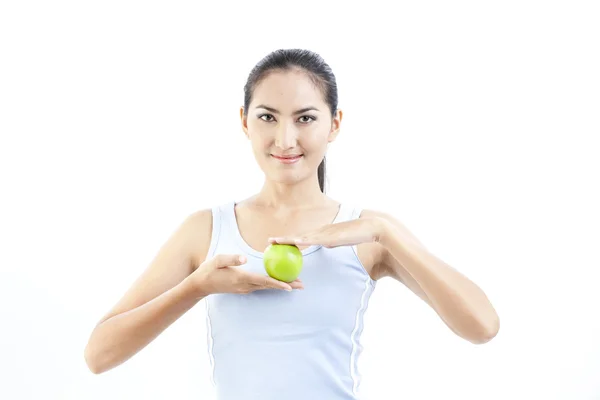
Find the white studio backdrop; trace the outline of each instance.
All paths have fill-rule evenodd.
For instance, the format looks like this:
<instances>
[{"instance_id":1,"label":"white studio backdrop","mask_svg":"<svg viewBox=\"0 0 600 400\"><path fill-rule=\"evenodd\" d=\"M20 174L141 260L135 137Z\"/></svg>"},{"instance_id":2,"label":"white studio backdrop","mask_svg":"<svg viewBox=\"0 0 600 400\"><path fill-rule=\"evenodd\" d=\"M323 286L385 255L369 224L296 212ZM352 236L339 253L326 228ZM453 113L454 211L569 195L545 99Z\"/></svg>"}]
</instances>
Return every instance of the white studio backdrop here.
<instances>
[{"instance_id":1,"label":"white studio backdrop","mask_svg":"<svg viewBox=\"0 0 600 400\"><path fill-rule=\"evenodd\" d=\"M188 213L233 199L239 200L259 190L263 178L238 122L243 84L254 63L276 48L303 47L319 52L336 72L344 118L339 139L328 149L329 193L333 198L395 214L436 254L474 280L486 291L501 317L501 331L491 343L477 347L461 340L446 328L432 310L395 281L380 281L367 312L360 365L365 399L591 400L600 398L600 297L595 290L599 263L600 79L600 15L593 1L420 2L351 6L344 2L319 3L253 2L222 5L181 2L104 1L100 3L68 1L47 2L7 1L0 4L0 269L0 399L211 399L203 303L191 310L130 361L104 374L94 375L84 366L83 351L94 324L114 304L155 255L159 247Z\"/></svg>"}]
</instances>

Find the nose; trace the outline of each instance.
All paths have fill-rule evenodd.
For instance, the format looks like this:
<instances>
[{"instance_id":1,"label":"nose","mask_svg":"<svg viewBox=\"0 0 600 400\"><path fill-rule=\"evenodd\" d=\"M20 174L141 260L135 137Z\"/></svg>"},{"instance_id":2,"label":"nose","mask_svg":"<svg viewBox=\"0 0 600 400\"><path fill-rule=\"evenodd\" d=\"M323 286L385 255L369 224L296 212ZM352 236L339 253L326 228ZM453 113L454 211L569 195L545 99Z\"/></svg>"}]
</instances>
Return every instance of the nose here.
<instances>
[{"instance_id":1,"label":"nose","mask_svg":"<svg viewBox=\"0 0 600 400\"><path fill-rule=\"evenodd\" d=\"M297 141L297 129L293 125L287 124L282 124L277 130L275 138L275 146L283 150L285 150L296 147Z\"/></svg>"}]
</instances>

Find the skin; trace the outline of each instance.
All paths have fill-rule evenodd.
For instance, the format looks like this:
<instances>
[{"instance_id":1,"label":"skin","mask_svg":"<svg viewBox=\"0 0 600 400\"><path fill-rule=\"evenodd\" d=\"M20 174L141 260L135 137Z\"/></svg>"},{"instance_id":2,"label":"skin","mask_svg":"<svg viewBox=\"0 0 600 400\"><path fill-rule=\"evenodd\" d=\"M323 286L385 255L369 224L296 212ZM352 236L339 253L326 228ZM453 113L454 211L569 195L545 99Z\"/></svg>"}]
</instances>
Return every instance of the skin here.
<instances>
[{"instance_id":1,"label":"skin","mask_svg":"<svg viewBox=\"0 0 600 400\"><path fill-rule=\"evenodd\" d=\"M251 247L261 252L271 243L290 243L302 248L319 243L327 247L357 245L358 256L373 280L391 278L399 282L428 304L454 333L475 344L486 343L497 334L499 327L498 315L482 290L462 274L434 255L395 217L380 211L365 209L357 220L331 224L341 204L322 193L318 184L317 169L329 146L339 134L343 114L341 110L331 112L320 89L301 70L272 72L256 86L248 110L240 109L241 127L250 143L258 165L264 173L265 181L259 192L236 205L235 210L241 235ZM130 359L202 299L214 293L247 293L268 288L287 290L302 290L302 282L283 283L266 276L250 274L234 267L246 262L239 254L223 254L207 259L212 227L211 209L204 209L189 215L159 250L153 260L117 303L103 316L92 331L84 353L89 370L97 374L110 370ZM300 160L293 164L284 164L273 156L300 155Z\"/></svg>"}]
</instances>

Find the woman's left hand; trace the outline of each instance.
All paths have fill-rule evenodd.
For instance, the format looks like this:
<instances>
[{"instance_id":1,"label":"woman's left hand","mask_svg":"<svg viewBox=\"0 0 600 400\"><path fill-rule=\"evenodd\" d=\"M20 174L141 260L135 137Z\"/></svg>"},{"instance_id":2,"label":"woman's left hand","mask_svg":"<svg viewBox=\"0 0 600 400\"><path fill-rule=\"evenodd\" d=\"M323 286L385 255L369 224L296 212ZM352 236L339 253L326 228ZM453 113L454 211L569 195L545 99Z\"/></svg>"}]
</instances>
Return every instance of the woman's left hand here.
<instances>
[{"instance_id":1,"label":"woman's left hand","mask_svg":"<svg viewBox=\"0 0 600 400\"><path fill-rule=\"evenodd\" d=\"M314 231L295 236L279 237L275 237L269 238L269 243L286 244L291 244L299 246L321 245L328 248L343 246L350 246L368 242L375 242L379 241L383 231L383 222L378 218L358 218L354 220L331 224L328 224Z\"/></svg>"}]
</instances>

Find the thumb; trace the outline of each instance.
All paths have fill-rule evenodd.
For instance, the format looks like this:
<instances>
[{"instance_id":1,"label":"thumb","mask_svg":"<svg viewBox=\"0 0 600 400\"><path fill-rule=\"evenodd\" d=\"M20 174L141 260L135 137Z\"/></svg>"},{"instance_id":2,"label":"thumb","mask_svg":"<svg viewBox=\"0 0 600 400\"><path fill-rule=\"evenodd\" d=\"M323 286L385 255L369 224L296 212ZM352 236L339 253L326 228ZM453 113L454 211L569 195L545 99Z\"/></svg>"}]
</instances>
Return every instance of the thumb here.
<instances>
[{"instance_id":1,"label":"thumb","mask_svg":"<svg viewBox=\"0 0 600 400\"><path fill-rule=\"evenodd\" d=\"M224 254L219 254L214 257L212 264L215 269L241 265L246 262L246 258L240 255Z\"/></svg>"}]
</instances>

